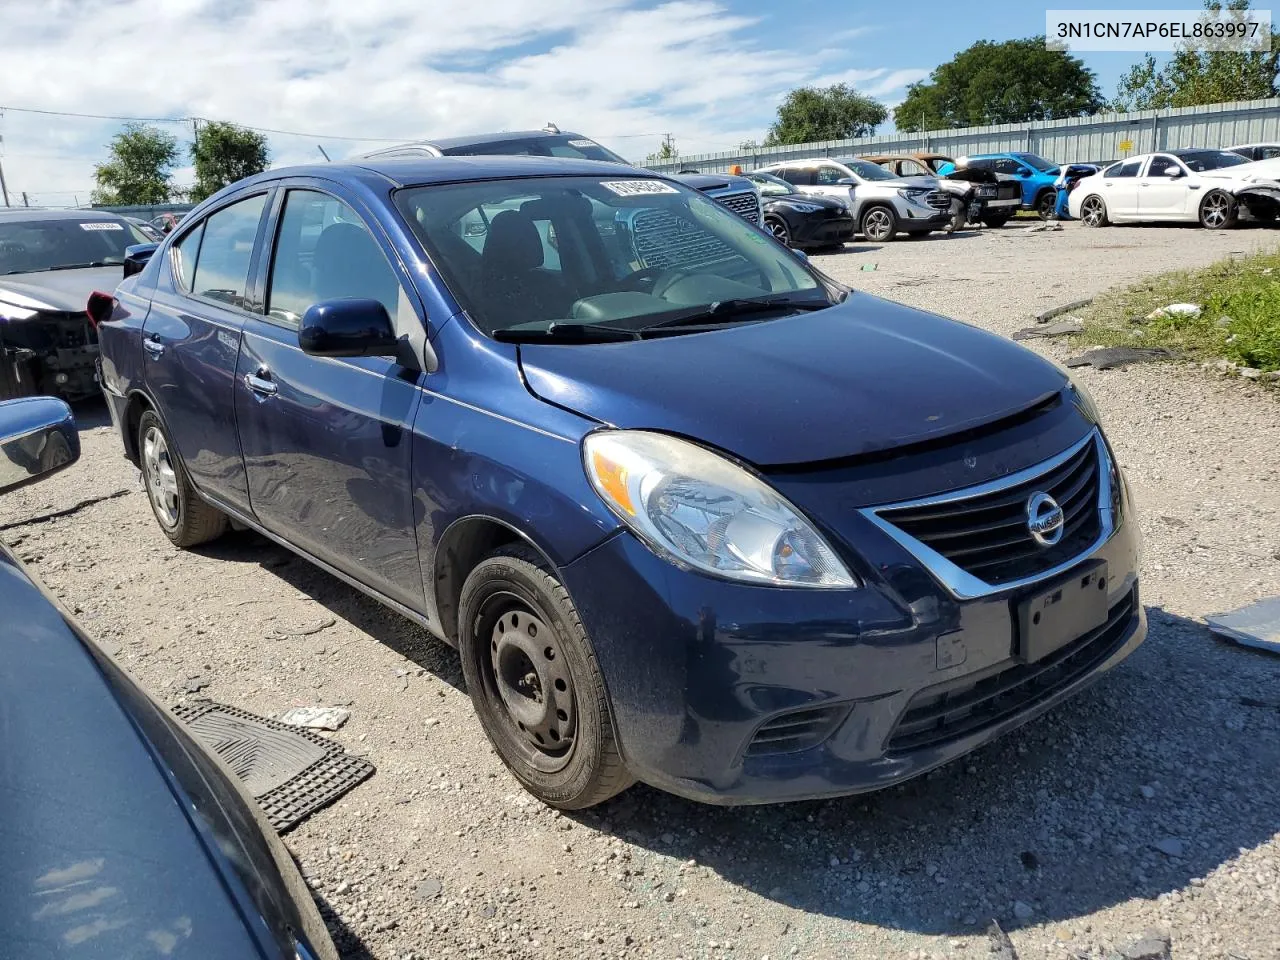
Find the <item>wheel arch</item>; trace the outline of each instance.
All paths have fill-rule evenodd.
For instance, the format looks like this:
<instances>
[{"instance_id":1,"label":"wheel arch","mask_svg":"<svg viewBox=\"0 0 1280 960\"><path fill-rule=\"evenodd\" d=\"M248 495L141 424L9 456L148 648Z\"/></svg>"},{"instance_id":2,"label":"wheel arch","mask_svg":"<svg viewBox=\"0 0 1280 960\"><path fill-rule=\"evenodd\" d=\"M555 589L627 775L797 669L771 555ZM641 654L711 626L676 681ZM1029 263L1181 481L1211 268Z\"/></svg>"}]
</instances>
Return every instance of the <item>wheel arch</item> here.
<instances>
[{"instance_id":1,"label":"wheel arch","mask_svg":"<svg viewBox=\"0 0 1280 960\"><path fill-rule=\"evenodd\" d=\"M458 646L459 630L457 615L463 585L467 577L484 558L500 547L514 543L523 543L538 553L552 571L560 570L547 550L526 532L507 521L488 515L474 514L455 519L444 531L434 549L431 566L431 589L437 623L445 640L454 647Z\"/></svg>"},{"instance_id":2,"label":"wheel arch","mask_svg":"<svg viewBox=\"0 0 1280 960\"><path fill-rule=\"evenodd\" d=\"M136 466L140 466L140 452L137 445L137 436L142 414L149 410L155 413L162 423L166 423L164 417L150 397L143 390L135 389L129 393L122 424L123 441L126 458Z\"/></svg>"}]
</instances>

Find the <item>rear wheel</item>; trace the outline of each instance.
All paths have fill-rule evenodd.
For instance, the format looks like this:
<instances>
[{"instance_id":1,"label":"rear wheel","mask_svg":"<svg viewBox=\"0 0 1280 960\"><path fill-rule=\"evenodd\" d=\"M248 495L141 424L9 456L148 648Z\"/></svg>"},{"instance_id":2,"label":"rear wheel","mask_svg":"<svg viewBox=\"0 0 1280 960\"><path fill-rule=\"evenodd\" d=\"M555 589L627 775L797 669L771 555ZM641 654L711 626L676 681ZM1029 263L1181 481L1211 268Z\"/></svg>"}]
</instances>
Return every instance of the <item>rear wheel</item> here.
<instances>
[{"instance_id":1,"label":"rear wheel","mask_svg":"<svg viewBox=\"0 0 1280 960\"><path fill-rule=\"evenodd\" d=\"M191 547L214 539L226 531L228 524L226 515L205 503L195 491L162 422L155 412L147 409L139 420L137 446L144 482L154 515L167 537L178 547Z\"/></svg>"},{"instance_id":2,"label":"rear wheel","mask_svg":"<svg viewBox=\"0 0 1280 960\"><path fill-rule=\"evenodd\" d=\"M1012 217L1012 213L997 213L995 214L987 214L982 217L982 221L988 228L996 228L1004 226Z\"/></svg>"},{"instance_id":3,"label":"rear wheel","mask_svg":"<svg viewBox=\"0 0 1280 960\"><path fill-rule=\"evenodd\" d=\"M1105 227L1109 222L1105 202L1100 196L1090 195L1083 200L1081 206L1081 222L1088 227Z\"/></svg>"},{"instance_id":4,"label":"rear wheel","mask_svg":"<svg viewBox=\"0 0 1280 960\"><path fill-rule=\"evenodd\" d=\"M770 215L765 217L765 223L766 227L778 241L789 247L791 244L791 236L789 228L785 221L779 217Z\"/></svg>"},{"instance_id":5,"label":"rear wheel","mask_svg":"<svg viewBox=\"0 0 1280 960\"><path fill-rule=\"evenodd\" d=\"M1054 215L1056 206L1056 193L1053 191L1043 191L1037 197L1034 206L1035 212L1040 219L1046 221L1052 219Z\"/></svg>"},{"instance_id":6,"label":"rear wheel","mask_svg":"<svg viewBox=\"0 0 1280 960\"><path fill-rule=\"evenodd\" d=\"M535 551L524 545L503 548L479 563L464 582L459 604L459 645L466 684L484 731L506 765L531 793L547 804L564 809L584 809L609 799L633 783L617 747L606 693L594 653L567 591Z\"/></svg>"},{"instance_id":7,"label":"rear wheel","mask_svg":"<svg viewBox=\"0 0 1280 960\"><path fill-rule=\"evenodd\" d=\"M876 205L866 209L862 214L860 225L860 231L867 240L880 243L889 241L896 235L898 227L896 214L890 207Z\"/></svg>"},{"instance_id":8,"label":"rear wheel","mask_svg":"<svg viewBox=\"0 0 1280 960\"><path fill-rule=\"evenodd\" d=\"M1238 210L1236 202L1232 196L1221 190L1211 190L1202 200L1199 213L1199 222L1202 227L1213 230L1229 228L1235 224L1238 214Z\"/></svg>"}]
</instances>

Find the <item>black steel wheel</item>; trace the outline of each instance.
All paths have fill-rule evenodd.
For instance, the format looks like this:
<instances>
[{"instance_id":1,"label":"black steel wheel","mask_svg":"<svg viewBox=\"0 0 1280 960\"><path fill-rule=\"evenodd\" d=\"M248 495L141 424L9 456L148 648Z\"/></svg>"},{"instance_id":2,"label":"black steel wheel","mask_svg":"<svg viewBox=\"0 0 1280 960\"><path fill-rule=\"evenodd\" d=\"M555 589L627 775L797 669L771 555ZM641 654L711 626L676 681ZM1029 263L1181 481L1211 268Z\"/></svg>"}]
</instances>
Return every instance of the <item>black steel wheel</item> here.
<instances>
[{"instance_id":1,"label":"black steel wheel","mask_svg":"<svg viewBox=\"0 0 1280 960\"><path fill-rule=\"evenodd\" d=\"M1056 193L1053 191L1043 191L1036 199L1034 207L1036 213L1039 218L1044 221L1052 219L1054 215L1056 206Z\"/></svg>"},{"instance_id":2,"label":"black steel wheel","mask_svg":"<svg viewBox=\"0 0 1280 960\"><path fill-rule=\"evenodd\" d=\"M764 221L766 227L778 241L788 246L792 245L791 233L786 221L780 217L772 215L767 215Z\"/></svg>"},{"instance_id":3,"label":"black steel wheel","mask_svg":"<svg viewBox=\"0 0 1280 960\"><path fill-rule=\"evenodd\" d=\"M594 653L566 590L535 550L523 545L504 548L479 563L464 583L459 606L459 644L467 687L486 735L506 765L532 794L550 805L565 809L583 809L607 800L633 783L617 749L607 697Z\"/></svg>"}]
</instances>

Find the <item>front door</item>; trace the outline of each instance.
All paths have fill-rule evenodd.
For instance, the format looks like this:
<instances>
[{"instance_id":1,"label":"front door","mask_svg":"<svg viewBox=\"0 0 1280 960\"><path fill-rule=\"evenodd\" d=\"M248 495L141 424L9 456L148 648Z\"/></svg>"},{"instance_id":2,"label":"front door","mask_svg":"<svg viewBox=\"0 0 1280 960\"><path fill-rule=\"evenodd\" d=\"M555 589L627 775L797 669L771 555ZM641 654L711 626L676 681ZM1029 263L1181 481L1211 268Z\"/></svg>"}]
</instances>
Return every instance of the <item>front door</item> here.
<instances>
[{"instance_id":1,"label":"front door","mask_svg":"<svg viewBox=\"0 0 1280 960\"><path fill-rule=\"evenodd\" d=\"M233 412L232 395L242 328L248 318L250 267L269 196L266 190L235 200L191 225L183 224L184 233L170 246L168 261L161 270L143 332L145 379L189 476L202 492L239 509L248 510L248 494Z\"/></svg>"},{"instance_id":2,"label":"front door","mask_svg":"<svg viewBox=\"0 0 1280 960\"><path fill-rule=\"evenodd\" d=\"M382 301L399 330L421 322L418 307L398 277L378 236L351 205L326 191L301 187L285 190L274 219L274 245L268 269L264 315L246 322L237 371L235 404L252 508L259 521L269 530L394 600L421 610L424 594L416 540L411 489L411 427L419 400L418 372L387 358L332 359L303 354L296 334L303 314L314 303L348 296Z\"/></svg>"},{"instance_id":3,"label":"front door","mask_svg":"<svg viewBox=\"0 0 1280 960\"><path fill-rule=\"evenodd\" d=\"M1151 159L1145 172L1139 179L1138 200L1140 218L1145 219L1181 219L1186 213L1189 181L1188 173L1174 157L1166 155L1155 155Z\"/></svg>"}]
</instances>

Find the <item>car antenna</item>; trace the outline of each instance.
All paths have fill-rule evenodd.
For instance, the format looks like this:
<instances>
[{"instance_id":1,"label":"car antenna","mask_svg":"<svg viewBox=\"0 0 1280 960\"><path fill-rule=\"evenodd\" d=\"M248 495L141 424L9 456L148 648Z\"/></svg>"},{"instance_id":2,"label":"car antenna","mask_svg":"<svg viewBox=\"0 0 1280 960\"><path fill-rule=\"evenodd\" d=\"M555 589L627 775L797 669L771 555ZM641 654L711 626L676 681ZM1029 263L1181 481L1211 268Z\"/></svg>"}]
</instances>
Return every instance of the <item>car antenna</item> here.
<instances>
[{"instance_id":1,"label":"car antenna","mask_svg":"<svg viewBox=\"0 0 1280 960\"><path fill-rule=\"evenodd\" d=\"M317 144L317 148L318 150L327 162L331 162L330 157L321 145Z\"/></svg>"},{"instance_id":2,"label":"car antenna","mask_svg":"<svg viewBox=\"0 0 1280 960\"><path fill-rule=\"evenodd\" d=\"M558 134L561 132L557 125L552 122L548 121L546 125L544 126L543 131L549 134Z\"/></svg>"}]
</instances>

